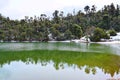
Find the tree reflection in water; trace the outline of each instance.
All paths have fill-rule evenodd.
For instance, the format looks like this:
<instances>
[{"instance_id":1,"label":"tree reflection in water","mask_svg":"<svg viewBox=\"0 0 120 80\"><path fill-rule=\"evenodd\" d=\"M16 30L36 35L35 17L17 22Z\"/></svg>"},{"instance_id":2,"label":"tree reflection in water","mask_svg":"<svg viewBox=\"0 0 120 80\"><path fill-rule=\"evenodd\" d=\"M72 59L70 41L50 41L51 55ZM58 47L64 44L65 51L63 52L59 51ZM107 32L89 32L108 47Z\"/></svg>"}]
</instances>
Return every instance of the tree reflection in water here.
<instances>
[{"instance_id":1,"label":"tree reflection in water","mask_svg":"<svg viewBox=\"0 0 120 80\"><path fill-rule=\"evenodd\" d=\"M83 68L87 75L88 74L92 73L94 76L97 72L97 68L102 69L102 70L104 73L105 74L110 74L112 78L116 72L116 74L120 74L120 56L112 54L106 53L100 53L82 52L66 51L47 50L35 50L31 51L1 51L0 54L0 65L1 67L5 65L5 64L9 64L14 61L21 61L25 63L27 64L25 65L29 65L30 63L35 64L41 63L42 66L46 66L47 65L51 63L49 62L53 62L54 63L53 65L56 70L63 69L67 66L66 65L69 67L73 67L74 69L78 68L82 70Z\"/></svg>"}]
</instances>

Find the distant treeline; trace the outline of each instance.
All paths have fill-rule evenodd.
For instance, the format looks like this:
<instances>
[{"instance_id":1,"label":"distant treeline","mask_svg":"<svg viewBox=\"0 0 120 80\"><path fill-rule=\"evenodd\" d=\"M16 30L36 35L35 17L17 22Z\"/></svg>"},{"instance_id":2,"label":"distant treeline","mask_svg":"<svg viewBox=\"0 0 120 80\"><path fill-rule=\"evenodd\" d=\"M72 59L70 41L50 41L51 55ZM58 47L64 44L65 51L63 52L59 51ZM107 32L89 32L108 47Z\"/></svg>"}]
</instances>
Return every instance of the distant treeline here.
<instances>
[{"instance_id":1,"label":"distant treeline","mask_svg":"<svg viewBox=\"0 0 120 80\"><path fill-rule=\"evenodd\" d=\"M95 41L93 36L96 29L96 27L99 32L98 28L104 30L102 31L114 30L118 32L120 31L120 9L119 5L114 5L113 3L109 5L105 5L101 10L96 11L96 6L94 5L90 7L91 6L85 6L84 9L85 12L82 12L80 9L76 14L74 10L73 9L73 13L68 13L65 17L63 11L54 10L52 19L49 19L46 14L42 14L38 17L36 16L33 17L25 16L25 19L17 20L12 20L8 17L5 17L0 14L0 41L13 41L11 40L18 41L41 41L56 40L60 41L61 40L65 40L78 39L86 35L92 36L92 40Z\"/></svg>"}]
</instances>

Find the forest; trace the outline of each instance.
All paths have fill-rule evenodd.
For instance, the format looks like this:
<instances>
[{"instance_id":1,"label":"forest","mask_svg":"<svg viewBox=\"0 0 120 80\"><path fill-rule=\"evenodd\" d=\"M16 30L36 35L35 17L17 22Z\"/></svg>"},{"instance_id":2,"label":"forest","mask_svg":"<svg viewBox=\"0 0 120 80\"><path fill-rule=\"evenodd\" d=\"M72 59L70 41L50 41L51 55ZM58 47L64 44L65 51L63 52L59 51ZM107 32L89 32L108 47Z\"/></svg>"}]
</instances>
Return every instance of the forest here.
<instances>
[{"instance_id":1,"label":"forest","mask_svg":"<svg viewBox=\"0 0 120 80\"><path fill-rule=\"evenodd\" d=\"M83 13L80 9L78 12L73 11L72 13L68 13L65 17L65 15L63 11L55 10L52 15L53 15L52 18L50 18L45 14L40 14L40 16L28 17L30 16L25 16L25 18L20 20L12 20L8 17L4 17L1 13L0 16L0 41L5 42L16 41L20 42L25 41L40 41L40 42L53 40L60 41L66 40L79 39L82 37L87 35L91 40L92 41L100 41L101 38L108 39L110 38L110 35L116 35L116 32L120 32L120 7L119 5L115 5L112 3L109 5L104 5L102 9L98 11L96 5L88 6L88 5L84 7L84 11Z\"/></svg>"}]
</instances>

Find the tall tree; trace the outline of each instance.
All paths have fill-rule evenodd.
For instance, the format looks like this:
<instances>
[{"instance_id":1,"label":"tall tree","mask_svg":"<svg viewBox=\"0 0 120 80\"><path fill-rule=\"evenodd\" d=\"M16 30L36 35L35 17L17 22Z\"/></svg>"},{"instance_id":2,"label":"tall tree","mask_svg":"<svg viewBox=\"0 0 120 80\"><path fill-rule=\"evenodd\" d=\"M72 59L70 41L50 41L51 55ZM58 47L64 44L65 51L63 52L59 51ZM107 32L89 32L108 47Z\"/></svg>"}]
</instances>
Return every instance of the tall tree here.
<instances>
[{"instance_id":1,"label":"tall tree","mask_svg":"<svg viewBox=\"0 0 120 80\"><path fill-rule=\"evenodd\" d=\"M90 10L90 7L88 5L84 7L84 12L85 10L86 14L88 14Z\"/></svg>"},{"instance_id":2,"label":"tall tree","mask_svg":"<svg viewBox=\"0 0 120 80\"><path fill-rule=\"evenodd\" d=\"M87 20L87 27L90 23L90 19L89 15L90 11L90 7L88 5L84 7L84 11L86 12Z\"/></svg>"},{"instance_id":3,"label":"tall tree","mask_svg":"<svg viewBox=\"0 0 120 80\"><path fill-rule=\"evenodd\" d=\"M60 11L56 10L55 11L53 14L53 18L55 22L55 23L59 23L59 12Z\"/></svg>"}]
</instances>

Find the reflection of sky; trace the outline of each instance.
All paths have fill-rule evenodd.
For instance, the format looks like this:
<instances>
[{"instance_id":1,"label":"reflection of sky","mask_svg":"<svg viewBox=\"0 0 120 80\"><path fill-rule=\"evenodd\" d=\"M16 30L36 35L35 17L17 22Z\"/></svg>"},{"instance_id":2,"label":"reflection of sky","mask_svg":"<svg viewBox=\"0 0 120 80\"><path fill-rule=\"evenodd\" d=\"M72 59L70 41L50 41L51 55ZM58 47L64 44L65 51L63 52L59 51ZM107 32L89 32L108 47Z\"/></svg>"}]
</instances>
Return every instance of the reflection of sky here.
<instances>
[{"instance_id":1,"label":"reflection of sky","mask_svg":"<svg viewBox=\"0 0 120 80\"><path fill-rule=\"evenodd\" d=\"M119 55L120 55L120 43L114 43L112 44L103 44L101 45L105 46L109 48L109 52Z\"/></svg>"},{"instance_id":2,"label":"reflection of sky","mask_svg":"<svg viewBox=\"0 0 120 80\"><path fill-rule=\"evenodd\" d=\"M9 65L4 65L3 68L0 69L0 76L3 76L1 77L0 78L0 80L105 80L111 78L109 74L104 74L101 69L100 69L96 67L94 68L97 70L95 75L91 74L93 73L91 71L88 75L85 71L85 70L87 66L81 67L81 69L72 67L68 67L65 63L65 67L66 68L57 70L53 67L54 63L52 62L49 63L45 66L41 66L41 64L40 63L36 64L30 64L32 63L27 64L20 61L18 62L11 62L11 64ZM120 75L119 73L119 75L115 75L114 78L118 78ZM8 78L10 79L7 79Z\"/></svg>"},{"instance_id":3,"label":"reflection of sky","mask_svg":"<svg viewBox=\"0 0 120 80\"><path fill-rule=\"evenodd\" d=\"M0 68L0 80L9 80L10 75L11 71L10 73L9 70L3 67L4 68Z\"/></svg>"}]
</instances>

